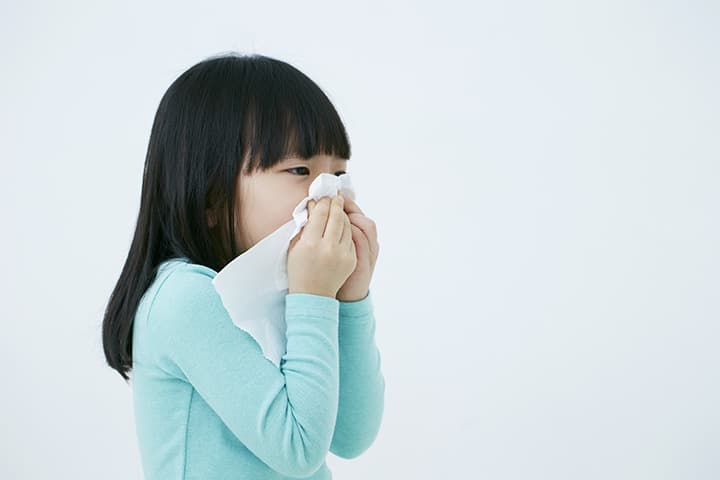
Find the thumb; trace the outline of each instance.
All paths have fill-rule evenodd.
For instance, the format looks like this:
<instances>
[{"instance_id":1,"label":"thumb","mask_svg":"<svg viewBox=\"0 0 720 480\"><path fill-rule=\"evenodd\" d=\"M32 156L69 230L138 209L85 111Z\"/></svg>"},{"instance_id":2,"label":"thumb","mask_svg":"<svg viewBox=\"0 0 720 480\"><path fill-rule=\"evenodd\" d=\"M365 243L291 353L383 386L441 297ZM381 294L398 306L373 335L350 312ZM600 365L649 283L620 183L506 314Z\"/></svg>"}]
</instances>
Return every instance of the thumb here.
<instances>
[{"instance_id":1,"label":"thumb","mask_svg":"<svg viewBox=\"0 0 720 480\"><path fill-rule=\"evenodd\" d=\"M296 243L300 240L302 232L299 232L291 239L288 245L288 251L291 250L292 250Z\"/></svg>"}]
</instances>

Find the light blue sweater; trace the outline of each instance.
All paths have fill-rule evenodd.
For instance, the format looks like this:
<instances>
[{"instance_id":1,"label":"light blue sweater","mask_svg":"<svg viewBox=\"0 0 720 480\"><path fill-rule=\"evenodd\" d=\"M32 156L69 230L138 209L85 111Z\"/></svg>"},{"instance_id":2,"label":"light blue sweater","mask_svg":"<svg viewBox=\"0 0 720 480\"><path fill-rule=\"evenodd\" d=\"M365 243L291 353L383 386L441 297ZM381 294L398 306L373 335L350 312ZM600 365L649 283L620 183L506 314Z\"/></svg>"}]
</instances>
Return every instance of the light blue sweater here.
<instances>
[{"instance_id":1,"label":"light blue sweater","mask_svg":"<svg viewBox=\"0 0 720 480\"><path fill-rule=\"evenodd\" d=\"M133 367L131 374L137 435L145 480L285 479L302 477L316 480L333 478L325 460L328 451L345 459L357 457L372 444L379 430L384 406L385 381L381 371L381 358L374 339L375 325L371 294L356 302L343 302L331 297L301 293L286 294L287 347L279 368L263 356L260 346L248 333L234 325L211 281L217 272L180 256L162 263L152 284L145 293L136 312L133 335Z\"/></svg>"}]
</instances>

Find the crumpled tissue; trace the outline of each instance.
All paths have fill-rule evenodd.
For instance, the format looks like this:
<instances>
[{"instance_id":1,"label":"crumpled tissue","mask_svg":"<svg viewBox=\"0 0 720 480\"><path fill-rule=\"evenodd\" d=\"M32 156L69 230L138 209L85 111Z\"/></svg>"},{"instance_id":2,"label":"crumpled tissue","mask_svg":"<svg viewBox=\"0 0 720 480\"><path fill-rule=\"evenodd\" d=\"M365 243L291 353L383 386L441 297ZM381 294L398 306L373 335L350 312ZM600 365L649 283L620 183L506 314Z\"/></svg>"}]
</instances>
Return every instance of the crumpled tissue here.
<instances>
[{"instance_id":1,"label":"crumpled tissue","mask_svg":"<svg viewBox=\"0 0 720 480\"><path fill-rule=\"evenodd\" d=\"M293 210L292 219L259 241L253 246L231 261L217 273L212 282L234 324L249 333L261 347L264 356L279 367L281 358L286 352L285 296L288 290L287 255L290 242L301 230L308 220L307 202L312 199L317 200L326 196L334 196L340 192L355 201L356 195L348 172L339 176L327 173L320 173L309 186L308 195Z\"/></svg>"}]
</instances>

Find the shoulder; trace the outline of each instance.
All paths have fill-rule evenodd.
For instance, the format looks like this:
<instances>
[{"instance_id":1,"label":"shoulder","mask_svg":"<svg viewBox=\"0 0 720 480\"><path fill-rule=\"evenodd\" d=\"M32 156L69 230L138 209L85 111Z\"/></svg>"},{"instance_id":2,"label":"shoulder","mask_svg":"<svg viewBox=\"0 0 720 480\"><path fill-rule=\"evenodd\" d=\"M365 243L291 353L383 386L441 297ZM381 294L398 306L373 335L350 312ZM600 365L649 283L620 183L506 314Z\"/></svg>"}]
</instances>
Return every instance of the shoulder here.
<instances>
[{"instance_id":1,"label":"shoulder","mask_svg":"<svg viewBox=\"0 0 720 480\"><path fill-rule=\"evenodd\" d=\"M161 277L147 317L147 333L153 354L164 370L180 378L189 379L187 371L194 371L196 375L206 367L208 376L221 366L223 353L235 355L242 351L259 351L259 347L248 333L235 326L212 282L216 272L199 264L184 263L174 264Z\"/></svg>"},{"instance_id":2,"label":"shoulder","mask_svg":"<svg viewBox=\"0 0 720 480\"><path fill-rule=\"evenodd\" d=\"M148 320L149 328L161 332L175 331L179 329L189 329L196 328L199 322L210 315L223 316L227 315L221 299L212 282L217 272L208 267L202 265L190 263L180 263L171 269L162 280L156 291L149 310Z\"/></svg>"},{"instance_id":3,"label":"shoulder","mask_svg":"<svg viewBox=\"0 0 720 480\"><path fill-rule=\"evenodd\" d=\"M162 280L156 292L155 299L153 303L153 309L159 301L164 300L185 301L195 299L202 294L207 294L211 290L215 291L211 281L216 275L215 271L202 265L182 262L175 265L166 275Z\"/></svg>"}]
</instances>

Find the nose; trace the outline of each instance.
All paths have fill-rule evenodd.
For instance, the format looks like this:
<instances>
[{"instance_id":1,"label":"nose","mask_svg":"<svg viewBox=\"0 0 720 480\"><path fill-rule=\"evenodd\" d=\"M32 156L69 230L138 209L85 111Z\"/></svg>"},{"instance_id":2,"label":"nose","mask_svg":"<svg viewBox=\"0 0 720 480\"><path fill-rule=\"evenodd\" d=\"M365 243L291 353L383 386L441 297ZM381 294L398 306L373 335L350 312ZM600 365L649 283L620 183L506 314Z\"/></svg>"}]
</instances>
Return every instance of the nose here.
<instances>
[{"instance_id":1,"label":"nose","mask_svg":"<svg viewBox=\"0 0 720 480\"><path fill-rule=\"evenodd\" d=\"M336 166L328 165L330 166L323 167L320 171L320 173L326 173L334 175L338 175L337 171L338 172L343 170L341 169Z\"/></svg>"}]
</instances>

